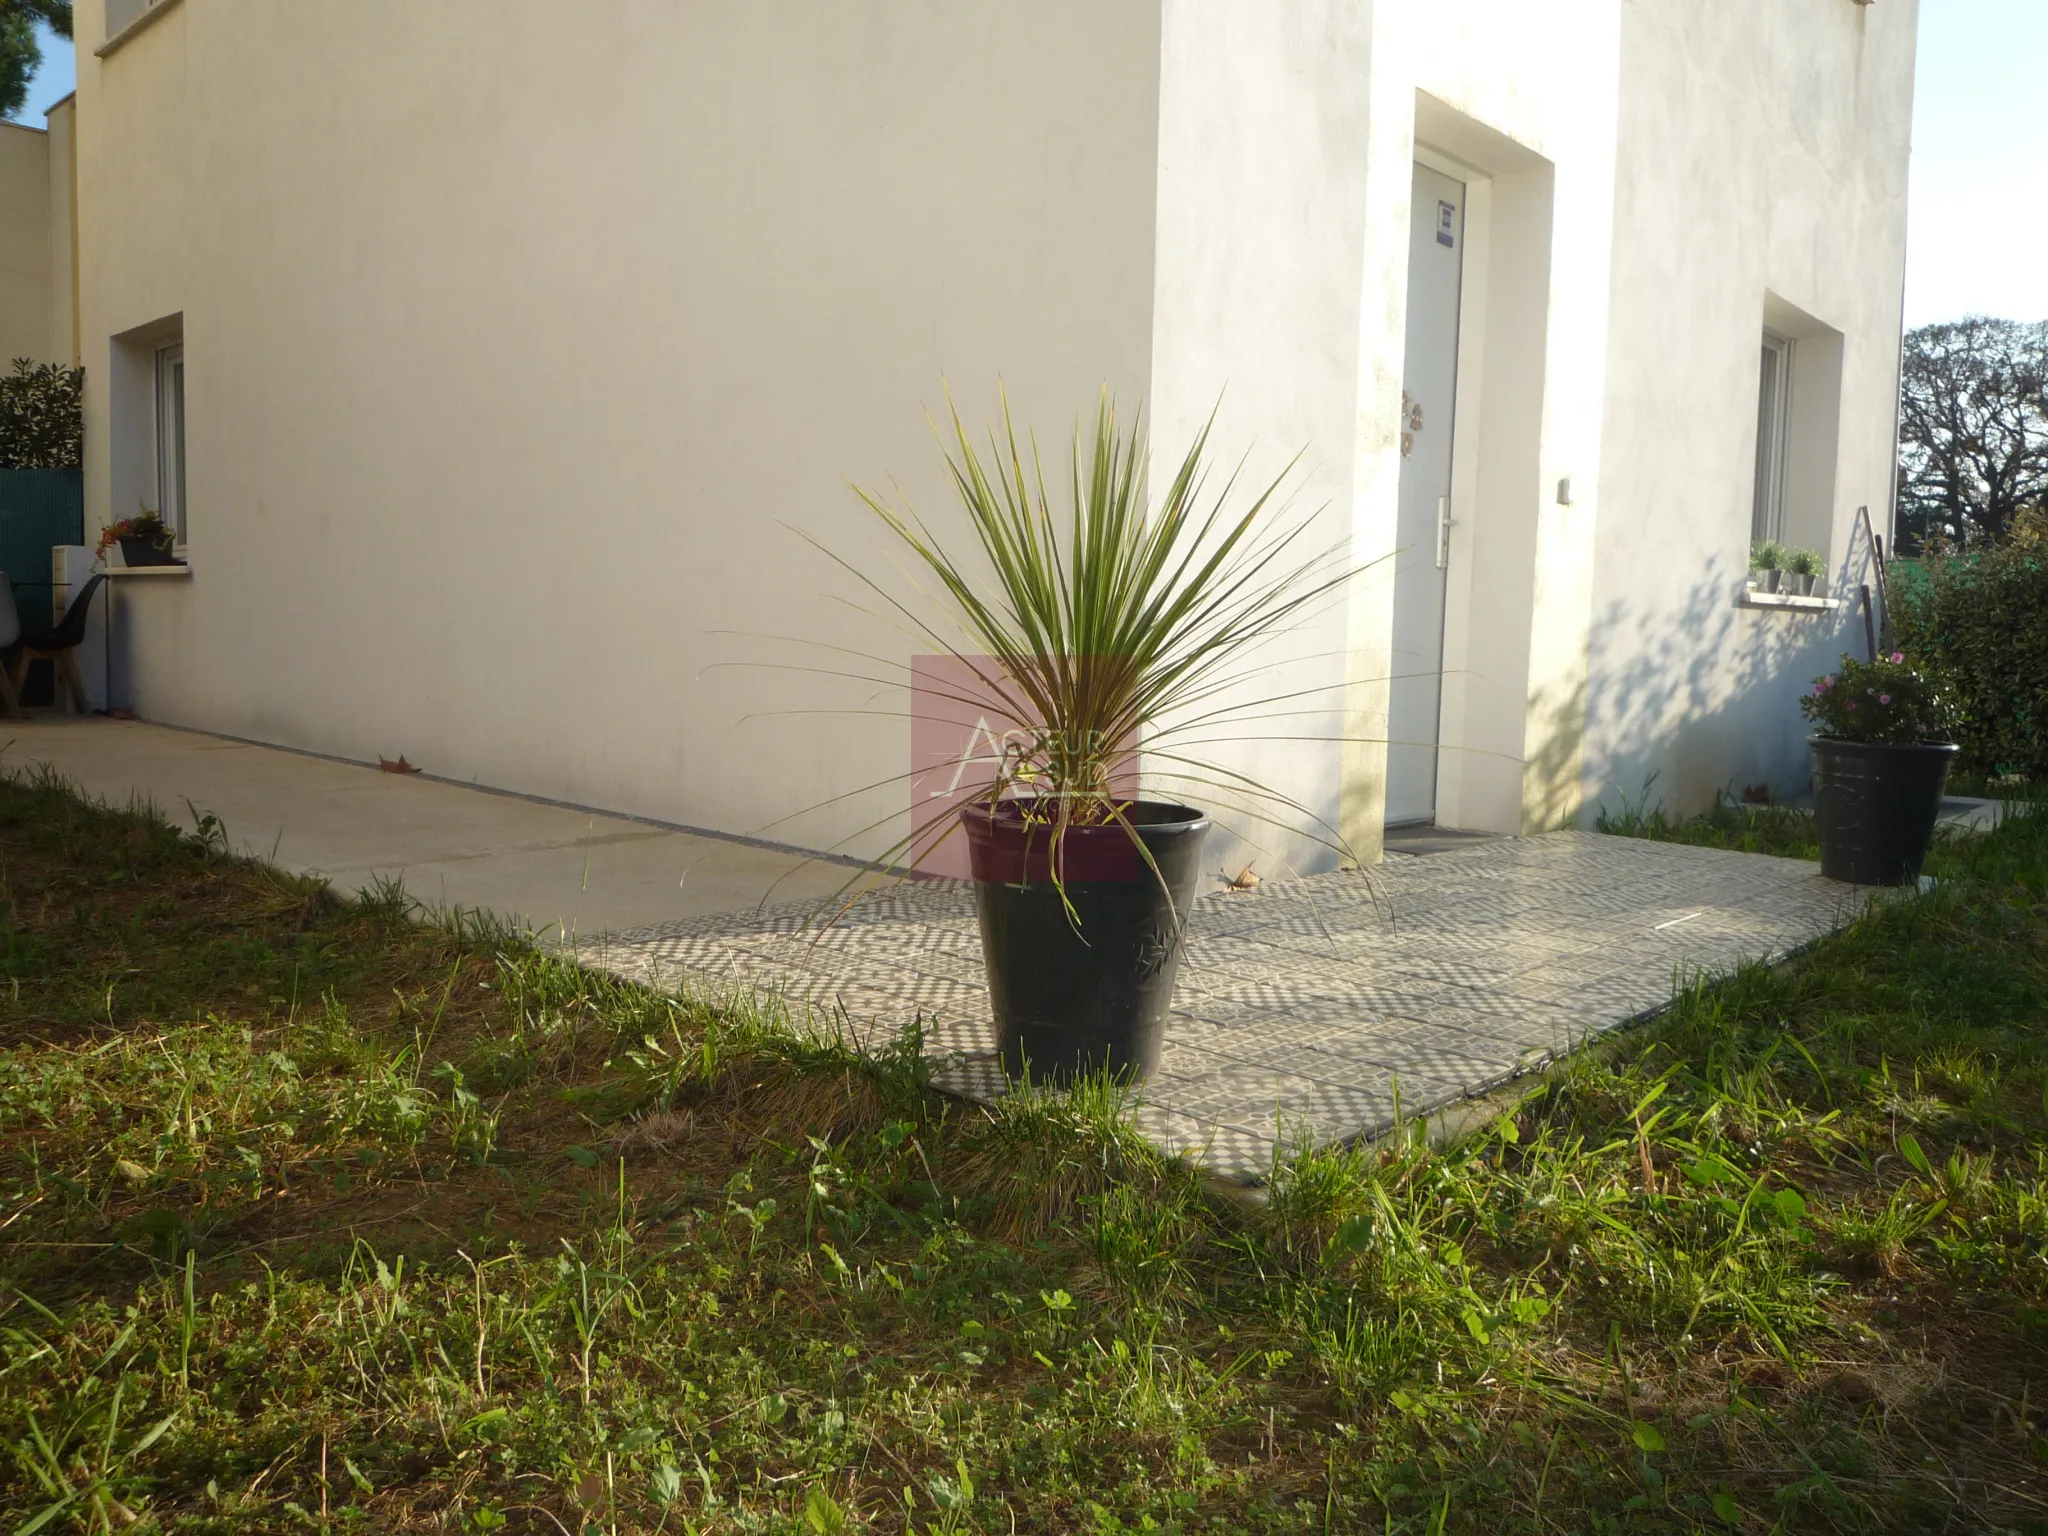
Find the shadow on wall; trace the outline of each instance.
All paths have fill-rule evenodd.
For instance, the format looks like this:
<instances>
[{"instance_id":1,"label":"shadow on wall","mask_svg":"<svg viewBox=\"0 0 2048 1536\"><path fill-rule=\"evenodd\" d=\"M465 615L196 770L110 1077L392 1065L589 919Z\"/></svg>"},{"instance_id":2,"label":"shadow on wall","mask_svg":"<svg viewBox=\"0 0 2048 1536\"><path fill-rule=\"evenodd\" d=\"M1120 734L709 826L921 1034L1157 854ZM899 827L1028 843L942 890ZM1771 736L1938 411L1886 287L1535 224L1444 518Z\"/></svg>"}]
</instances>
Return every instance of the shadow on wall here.
<instances>
[{"instance_id":1,"label":"shadow on wall","mask_svg":"<svg viewBox=\"0 0 2048 1536\"><path fill-rule=\"evenodd\" d=\"M1585 818L1648 798L1681 815L1707 807L1718 790L1765 784L1776 799L1801 794L1810 787L1806 724L1797 705L1815 677L1834 669L1842 652L1862 656L1865 644L1857 585L1869 578L1869 550L1853 548L1826 591L1842 600L1841 608L1821 613L1740 607L1747 567L1728 557L1714 557L1675 610L1623 595L1596 612L1591 631L1589 681L1586 703Z\"/></svg>"},{"instance_id":2,"label":"shadow on wall","mask_svg":"<svg viewBox=\"0 0 2048 1536\"><path fill-rule=\"evenodd\" d=\"M1523 762L1523 836L1573 827L1580 821L1582 778L1591 723L1588 684L1582 679L1566 690L1539 689L1529 701L1530 735L1540 743Z\"/></svg>"}]
</instances>

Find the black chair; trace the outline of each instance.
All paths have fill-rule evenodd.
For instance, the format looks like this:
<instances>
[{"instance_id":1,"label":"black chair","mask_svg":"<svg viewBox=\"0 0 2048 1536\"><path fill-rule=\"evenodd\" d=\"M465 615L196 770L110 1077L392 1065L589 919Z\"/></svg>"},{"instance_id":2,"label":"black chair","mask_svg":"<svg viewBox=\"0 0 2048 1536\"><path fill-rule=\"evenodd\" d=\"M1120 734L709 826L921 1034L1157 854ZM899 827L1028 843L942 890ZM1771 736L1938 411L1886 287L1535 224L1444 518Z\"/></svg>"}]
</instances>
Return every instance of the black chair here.
<instances>
[{"instance_id":1,"label":"black chair","mask_svg":"<svg viewBox=\"0 0 2048 1536\"><path fill-rule=\"evenodd\" d=\"M19 697L30 661L41 659L52 660L61 697L66 693L77 714L90 714L92 709L74 653L85 637L85 627L93 597L106 578L104 574L94 574L67 608L62 620L48 630L22 631L10 668L9 684L10 704Z\"/></svg>"},{"instance_id":2,"label":"black chair","mask_svg":"<svg viewBox=\"0 0 2048 1536\"><path fill-rule=\"evenodd\" d=\"M10 580L4 571L0 571L0 656L14 646L20 638L22 631L17 604L14 599ZM0 669L0 713L18 718L22 714L18 693L4 667Z\"/></svg>"}]
</instances>

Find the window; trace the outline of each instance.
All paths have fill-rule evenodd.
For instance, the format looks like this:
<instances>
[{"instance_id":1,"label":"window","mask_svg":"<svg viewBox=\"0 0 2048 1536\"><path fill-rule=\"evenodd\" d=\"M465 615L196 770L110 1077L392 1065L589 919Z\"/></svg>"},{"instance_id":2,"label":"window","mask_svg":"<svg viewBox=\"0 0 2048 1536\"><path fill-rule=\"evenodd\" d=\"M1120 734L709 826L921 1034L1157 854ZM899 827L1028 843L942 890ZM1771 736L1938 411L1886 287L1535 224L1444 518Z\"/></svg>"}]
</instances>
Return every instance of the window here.
<instances>
[{"instance_id":1,"label":"window","mask_svg":"<svg viewBox=\"0 0 2048 1536\"><path fill-rule=\"evenodd\" d=\"M157 504L160 516L174 531L176 543L186 543L185 395L183 346L180 341L160 348L156 351L156 386Z\"/></svg>"},{"instance_id":2,"label":"window","mask_svg":"<svg viewBox=\"0 0 2048 1536\"><path fill-rule=\"evenodd\" d=\"M146 12L156 8L163 0L105 0L105 34L107 38L113 38L132 25Z\"/></svg>"},{"instance_id":3,"label":"window","mask_svg":"<svg viewBox=\"0 0 2048 1536\"><path fill-rule=\"evenodd\" d=\"M1761 347L1751 541L1782 540L1786 537L1786 457L1794 344L1789 339L1765 332Z\"/></svg>"}]
</instances>

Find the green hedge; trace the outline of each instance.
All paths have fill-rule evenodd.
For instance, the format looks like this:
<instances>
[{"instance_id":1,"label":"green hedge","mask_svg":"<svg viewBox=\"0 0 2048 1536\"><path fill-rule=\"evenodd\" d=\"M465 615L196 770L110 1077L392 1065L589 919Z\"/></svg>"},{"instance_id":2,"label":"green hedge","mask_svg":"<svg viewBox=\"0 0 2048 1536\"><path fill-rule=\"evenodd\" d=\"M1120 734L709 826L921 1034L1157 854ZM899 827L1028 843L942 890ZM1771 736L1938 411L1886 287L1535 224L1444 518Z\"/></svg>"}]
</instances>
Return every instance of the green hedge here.
<instances>
[{"instance_id":1,"label":"green hedge","mask_svg":"<svg viewBox=\"0 0 2048 1536\"><path fill-rule=\"evenodd\" d=\"M1960 713L1959 737L1965 771L2024 775L2034 781L2048 780L2048 521L2037 517L2022 523L2012 542L1980 555L1933 557L1894 564L1888 576L1898 645L1912 661L1936 674L1955 697Z\"/></svg>"},{"instance_id":2,"label":"green hedge","mask_svg":"<svg viewBox=\"0 0 2048 1536\"><path fill-rule=\"evenodd\" d=\"M0 376L0 469L70 469L82 465L82 369L68 369L52 364L37 364L27 358L16 358L10 375Z\"/></svg>"}]
</instances>

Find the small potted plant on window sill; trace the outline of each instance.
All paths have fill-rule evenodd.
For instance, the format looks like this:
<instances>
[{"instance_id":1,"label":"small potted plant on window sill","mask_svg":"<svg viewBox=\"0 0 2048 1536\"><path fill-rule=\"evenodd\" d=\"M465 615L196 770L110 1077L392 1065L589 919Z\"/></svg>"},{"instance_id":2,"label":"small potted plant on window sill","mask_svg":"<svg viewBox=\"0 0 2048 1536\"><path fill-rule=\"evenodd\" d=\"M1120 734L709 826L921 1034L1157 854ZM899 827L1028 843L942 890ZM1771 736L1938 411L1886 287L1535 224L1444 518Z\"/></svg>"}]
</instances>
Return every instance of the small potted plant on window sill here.
<instances>
[{"instance_id":1,"label":"small potted plant on window sill","mask_svg":"<svg viewBox=\"0 0 2048 1536\"><path fill-rule=\"evenodd\" d=\"M1764 539L1753 544L1750 557L1750 572L1751 584L1755 590L1768 593L1780 592L1786 552L1782 543L1774 539Z\"/></svg>"},{"instance_id":2,"label":"small potted plant on window sill","mask_svg":"<svg viewBox=\"0 0 2048 1536\"><path fill-rule=\"evenodd\" d=\"M1898 885L1917 880L1937 821L1949 772L1958 750L1951 738L1951 710L1941 692L1895 652L1867 664L1844 656L1840 670L1818 679L1800 707L1817 732L1809 738L1823 876L1856 884Z\"/></svg>"},{"instance_id":3,"label":"small potted plant on window sill","mask_svg":"<svg viewBox=\"0 0 2048 1536\"><path fill-rule=\"evenodd\" d=\"M104 527L96 548L96 557L103 562L109 549L118 544L121 550L124 564L128 566L168 566L182 563L174 558L174 531L155 513L145 509L133 517L120 520Z\"/></svg>"},{"instance_id":4,"label":"small potted plant on window sill","mask_svg":"<svg viewBox=\"0 0 2048 1536\"><path fill-rule=\"evenodd\" d=\"M1818 553L1809 549L1794 549L1786 553L1784 560L1785 587L1795 596L1812 596L1817 580L1822 570L1822 560Z\"/></svg>"}]
</instances>

